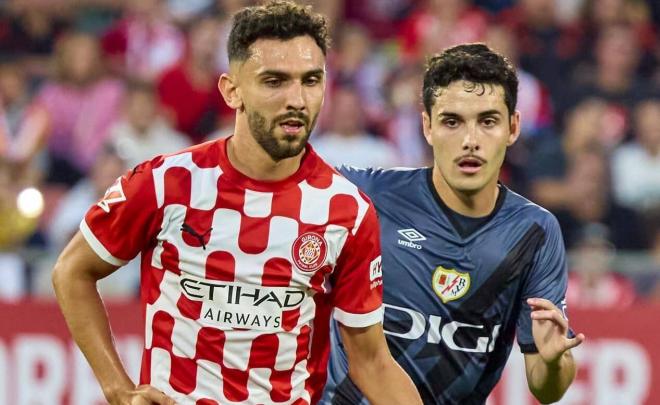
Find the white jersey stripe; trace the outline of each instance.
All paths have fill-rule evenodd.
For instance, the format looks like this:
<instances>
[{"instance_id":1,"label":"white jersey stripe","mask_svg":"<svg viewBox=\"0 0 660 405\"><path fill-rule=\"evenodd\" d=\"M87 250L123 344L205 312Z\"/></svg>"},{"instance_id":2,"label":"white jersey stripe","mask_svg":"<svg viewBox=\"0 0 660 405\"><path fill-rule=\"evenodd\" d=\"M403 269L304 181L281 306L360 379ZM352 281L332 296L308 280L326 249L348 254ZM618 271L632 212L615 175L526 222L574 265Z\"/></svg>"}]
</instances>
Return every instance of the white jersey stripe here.
<instances>
[{"instance_id":1,"label":"white jersey stripe","mask_svg":"<svg viewBox=\"0 0 660 405\"><path fill-rule=\"evenodd\" d=\"M87 242L97 255L106 262L115 266L122 266L128 263L128 261L122 260L112 255L105 247L96 237L91 230L83 218L80 225L80 229L81 233Z\"/></svg>"},{"instance_id":2,"label":"white jersey stripe","mask_svg":"<svg viewBox=\"0 0 660 405\"><path fill-rule=\"evenodd\" d=\"M355 314L346 312L336 307L334 309L333 316L336 320L349 327L367 327L382 322L384 313L383 306L371 312L362 314Z\"/></svg>"}]
</instances>

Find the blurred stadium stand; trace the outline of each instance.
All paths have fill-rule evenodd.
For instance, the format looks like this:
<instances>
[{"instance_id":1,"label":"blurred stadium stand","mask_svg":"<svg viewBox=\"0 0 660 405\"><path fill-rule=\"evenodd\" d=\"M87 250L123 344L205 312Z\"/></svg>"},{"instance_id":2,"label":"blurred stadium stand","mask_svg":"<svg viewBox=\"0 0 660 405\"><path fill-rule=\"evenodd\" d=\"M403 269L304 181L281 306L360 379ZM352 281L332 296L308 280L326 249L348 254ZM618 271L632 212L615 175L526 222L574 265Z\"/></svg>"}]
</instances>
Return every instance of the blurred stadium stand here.
<instances>
[{"instance_id":1,"label":"blurred stadium stand","mask_svg":"<svg viewBox=\"0 0 660 405\"><path fill-rule=\"evenodd\" d=\"M559 219L570 254L569 310L574 309L573 327L586 332L590 341L577 357L587 365L564 403L660 403L660 372L660 353L643 339L642 314L659 320L660 312L660 1L652 0L306 0L332 22L334 44L328 56L327 100L311 142L333 163L340 147L355 150L351 165L430 165L432 156L421 135L421 78L425 56L461 42L484 41L505 54L519 68L523 133L519 142L509 150L501 181L552 211ZM50 334L59 342L66 336L52 302L50 272L55 259L75 230L85 211L122 172L152 155L175 151L190 144L231 134L233 114L217 94L216 79L227 67L225 46L233 11L254 1L244 0L0 0L0 281L0 320L14 314L17 323L2 322L0 330L0 403L57 403L33 390L22 394L20 378L54 389L60 383L11 372L24 344L17 337L24 333ZM120 313L136 307L139 271L134 262L101 283L103 296L113 300ZM41 341L45 360L59 349L67 360L62 362L62 403L95 404L96 390L75 394L72 380L80 361L67 344L57 349ZM515 388L513 367L491 404L532 401ZM610 330L607 323L589 324L599 317L621 317L620 336ZM641 355L648 366L646 378L625 367ZM53 319L41 330L18 324L33 322L40 312ZM128 321L122 329L131 345L140 330ZM607 378L625 394L606 394ZM659 341L660 329L652 324L647 331ZM626 361L614 357L617 347L630 358ZM614 376L597 374L615 364Z\"/></svg>"}]
</instances>

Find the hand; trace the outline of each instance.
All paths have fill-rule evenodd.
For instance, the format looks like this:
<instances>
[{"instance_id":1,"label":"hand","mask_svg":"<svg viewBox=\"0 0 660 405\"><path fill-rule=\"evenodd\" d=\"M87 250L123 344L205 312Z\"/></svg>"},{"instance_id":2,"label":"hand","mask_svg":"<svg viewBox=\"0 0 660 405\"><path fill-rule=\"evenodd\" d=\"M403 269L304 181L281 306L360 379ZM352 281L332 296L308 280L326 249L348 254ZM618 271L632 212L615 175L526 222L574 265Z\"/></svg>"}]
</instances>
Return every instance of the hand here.
<instances>
[{"instance_id":1,"label":"hand","mask_svg":"<svg viewBox=\"0 0 660 405\"><path fill-rule=\"evenodd\" d=\"M140 385L133 389L118 391L108 399L111 405L176 405L176 402L161 391L149 385Z\"/></svg>"},{"instance_id":2,"label":"hand","mask_svg":"<svg viewBox=\"0 0 660 405\"><path fill-rule=\"evenodd\" d=\"M540 356L546 364L556 363L566 351L571 349L582 343L585 339L584 334L579 334L573 338L567 338L568 326L568 322L563 316L561 312L553 303L548 300L539 298L530 298L526 301L531 306L532 330L533 337Z\"/></svg>"}]
</instances>

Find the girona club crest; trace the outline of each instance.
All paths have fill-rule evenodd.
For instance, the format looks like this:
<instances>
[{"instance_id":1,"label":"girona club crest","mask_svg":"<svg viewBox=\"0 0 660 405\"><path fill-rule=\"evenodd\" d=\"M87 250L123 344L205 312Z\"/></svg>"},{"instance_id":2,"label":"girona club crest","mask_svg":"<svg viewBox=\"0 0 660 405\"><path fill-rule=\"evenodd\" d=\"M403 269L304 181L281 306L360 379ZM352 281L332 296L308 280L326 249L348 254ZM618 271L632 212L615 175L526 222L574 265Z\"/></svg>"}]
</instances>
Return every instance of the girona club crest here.
<instances>
[{"instance_id":1,"label":"girona club crest","mask_svg":"<svg viewBox=\"0 0 660 405\"><path fill-rule=\"evenodd\" d=\"M294 242L292 249L292 253L293 261L300 270L310 272L315 270L322 266L325 261L327 253L327 243L324 238L317 234L312 232L307 232L298 237Z\"/></svg>"},{"instance_id":2,"label":"girona club crest","mask_svg":"<svg viewBox=\"0 0 660 405\"><path fill-rule=\"evenodd\" d=\"M123 190L121 182L121 176L106 190L104 197L97 204L102 210L109 214L110 210L110 205L121 202L127 200Z\"/></svg>"},{"instance_id":3,"label":"girona club crest","mask_svg":"<svg viewBox=\"0 0 660 405\"><path fill-rule=\"evenodd\" d=\"M468 291L470 287L470 277L469 273L461 273L453 269L446 269L439 265L435 271L432 278L433 288L436 293L444 303L458 299L464 296Z\"/></svg>"}]
</instances>

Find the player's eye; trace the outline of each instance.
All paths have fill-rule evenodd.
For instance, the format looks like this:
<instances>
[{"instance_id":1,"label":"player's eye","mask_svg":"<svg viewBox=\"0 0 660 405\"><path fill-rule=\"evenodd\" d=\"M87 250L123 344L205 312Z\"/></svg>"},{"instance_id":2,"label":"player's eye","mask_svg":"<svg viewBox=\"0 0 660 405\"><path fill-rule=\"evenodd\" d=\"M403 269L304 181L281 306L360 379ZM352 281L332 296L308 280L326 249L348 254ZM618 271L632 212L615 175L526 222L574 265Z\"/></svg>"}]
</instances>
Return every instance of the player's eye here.
<instances>
[{"instance_id":1,"label":"player's eye","mask_svg":"<svg viewBox=\"0 0 660 405\"><path fill-rule=\"evenodd\" d=\"M482 124L487 127L494 127L496 124L497 126L498 121L496 118L492 117L488 117L482 120Z\"/></svg>"},{"instance_id":2,"label":"player's eye","mask_svg":"<svg viewBox=\"0 0 660 405\"><path fill-rule=\"evenodd\" d=\"M443 125L449 128L454 128L458 127L459 123L460 122L456 119L452 118L446 118L441 121Z\"/></svg>"},{"instance_id":3,"label":"player's eye","mask_svg":"<svg viewBox=\"0 0 660 405\"><path fill-rule=\"evenodd\" d=\"M263 81L266 86L275 88L280 86L282 84L282 80L281 79L273 78L269 78Z\"/></svg>"},{"instance_id":4,"label":"player's eye","mask_svg":"<svg viewBox=\"0 0 660 405\"><path fill-rule=\"evenodd\" d=\"M309 77L304 80L304 84L308 86L314 86L320 83L320 78L316 76L312 76L310 77Z\"/></svg>"}]
</instances>

